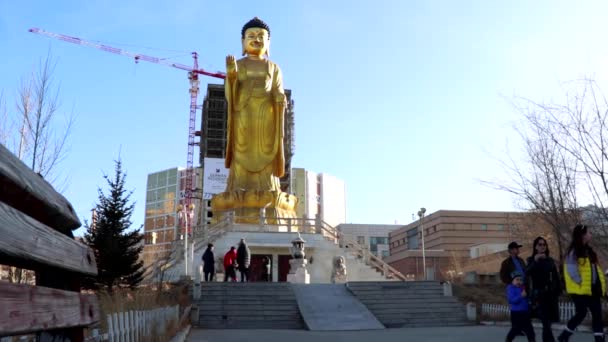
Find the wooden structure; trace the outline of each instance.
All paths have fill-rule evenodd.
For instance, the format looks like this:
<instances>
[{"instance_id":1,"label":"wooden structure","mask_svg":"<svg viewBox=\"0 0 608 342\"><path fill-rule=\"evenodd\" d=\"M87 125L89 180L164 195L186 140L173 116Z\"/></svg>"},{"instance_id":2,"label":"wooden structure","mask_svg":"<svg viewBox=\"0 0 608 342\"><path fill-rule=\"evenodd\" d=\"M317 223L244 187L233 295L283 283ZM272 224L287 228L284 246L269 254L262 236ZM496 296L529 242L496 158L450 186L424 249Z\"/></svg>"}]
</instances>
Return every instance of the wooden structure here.
<instances>
[{"instance_id":1,"label":"wooden structure","mask_svg":"<svg viewBox=\"0 0 608 342\"><path fill-rule=\"evenodd\" d=\"M35 271L36 285L14 284L0 281L0 336L6 336L36 333L41 341L83 341L83 328L99 321L99 306L96 296L80 293L82 277L93 276L98 272L93 251L73 238L72 231L81 225L70 203L39 175L31 170L2 145L0 146L0 264L18 267Z\"/></svg>"}]
</instances>

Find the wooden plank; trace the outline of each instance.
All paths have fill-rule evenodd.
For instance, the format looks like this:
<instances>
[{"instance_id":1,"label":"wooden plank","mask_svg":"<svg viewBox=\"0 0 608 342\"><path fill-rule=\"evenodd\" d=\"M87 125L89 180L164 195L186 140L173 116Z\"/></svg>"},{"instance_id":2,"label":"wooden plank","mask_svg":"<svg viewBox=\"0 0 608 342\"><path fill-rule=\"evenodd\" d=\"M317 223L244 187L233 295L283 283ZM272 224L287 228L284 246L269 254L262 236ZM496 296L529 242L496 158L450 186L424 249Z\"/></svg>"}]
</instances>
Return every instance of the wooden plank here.
<instances>
[{"instance_id":1,"label":"wooden plank","mask_svg":"<svg viewBox=\"0 0 608 342\"><path fill-rule=\"evenodd\" d=\"M13 335L24 334L44 330L92 325L99 320L99 306L96 296L74 292L20 284L0 282L0 335Z\"/></svg>"},{"instance_id":2,"label":"wooden plank","mask_svg":"<svg viewBox=\"0 0 608 342\"><path fill-rule=\"evenodd\" d=\"M95 258L92 250L87 246L45 225L9 206L0 201L0 259L4 264L35 269L41 266L51 266L79 273L90 275L97 275L97 270Z\"/></svg>"},{"instance_id":3,"label":"wooden plank","mask_svg":"<svg viewBox=\"0 0 608 342\"><path fill-rule=\"evenodd\" d=\"M72 206L66 198L54 190L52 186L39 175L34 172L9 151L6 147L0 144L0 201L18 209L41 222L51 227L65 232L73 230L81 226L81 223Z\"/></svg>"}]
</instances>

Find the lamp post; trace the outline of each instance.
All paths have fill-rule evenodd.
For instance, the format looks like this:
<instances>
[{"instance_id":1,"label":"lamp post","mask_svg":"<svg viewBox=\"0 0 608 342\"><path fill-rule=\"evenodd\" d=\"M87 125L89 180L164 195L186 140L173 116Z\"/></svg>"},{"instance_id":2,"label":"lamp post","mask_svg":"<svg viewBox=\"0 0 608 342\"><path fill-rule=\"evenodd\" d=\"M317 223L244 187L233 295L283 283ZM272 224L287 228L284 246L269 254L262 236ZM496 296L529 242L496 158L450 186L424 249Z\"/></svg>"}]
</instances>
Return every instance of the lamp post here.
<instances>
[{"instance_id":1,"label":"lamp post","mask_svg":"<svg viewBox=\"0 0 608 342\"><path fill-rule=\"evenodd\" d=\"M423 272L424 280L427 280L427 276L426 272L427 272L426 268L425 249L425 245L424 228L423 221L426 210L425 208L421 208L418 212L418 215L420 219L421 238L422 242L422 250L423 268Z\"/></svg>"},{"instance_id":2,"label":"lamp post","mask_svg":"<svg viewBox=\"0 0 608 342\"><path fill-rule=\"evenodd\" d=\"M184 221L184 253L185 275L187 276L189 275L188 270L189 257L188 256L188 241L189 227L194 215L194 204L190 204L185 210L184 206L180 204L177 209L178 214L180 219Z\"/></svg>"}]
</instances>

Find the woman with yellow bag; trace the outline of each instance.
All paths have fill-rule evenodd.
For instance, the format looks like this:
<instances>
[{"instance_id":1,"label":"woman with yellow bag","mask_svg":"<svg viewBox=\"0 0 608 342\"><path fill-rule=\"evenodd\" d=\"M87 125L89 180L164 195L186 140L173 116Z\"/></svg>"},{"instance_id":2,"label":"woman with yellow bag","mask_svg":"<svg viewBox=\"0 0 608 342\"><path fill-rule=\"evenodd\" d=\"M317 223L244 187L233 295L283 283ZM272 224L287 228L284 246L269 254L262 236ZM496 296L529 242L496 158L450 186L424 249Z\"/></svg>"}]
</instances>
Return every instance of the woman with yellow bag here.
<instances>
[{"instance_id":1,"label":"woman with yellow bag","mask_svg":"<svg viewBox=\"0 0 608 342\"><path fill-rule=\"evenodd\" d=\"M573 230L571 243L566 256L563 273L567 292L571 297L575 305L576 313L568 322L564 330L558 337L558 342L568 341L576 328L584 319L587 314L587 310L591 311L592 319L592 325L595 341L604 341L602 314L601 301L601 297L606 294L606 280L598 261L598 257L589 244L591 240L591 233L585 225L576 225Z\"/></svg>"}]
</instances>

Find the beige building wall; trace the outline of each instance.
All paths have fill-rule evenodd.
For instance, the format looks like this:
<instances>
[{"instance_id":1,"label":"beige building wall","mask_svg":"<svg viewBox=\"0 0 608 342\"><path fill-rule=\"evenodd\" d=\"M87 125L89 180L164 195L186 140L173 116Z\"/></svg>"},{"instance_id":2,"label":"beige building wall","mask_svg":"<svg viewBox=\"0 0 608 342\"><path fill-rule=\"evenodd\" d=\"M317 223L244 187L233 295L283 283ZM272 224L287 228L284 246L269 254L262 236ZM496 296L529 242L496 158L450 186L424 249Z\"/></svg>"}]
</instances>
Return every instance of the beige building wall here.
<instances>
[{"instance_id":1,"label":"beige building wall","mask_svg":"<svg viewBox=\"0 0 608 342\"><path fill-rule=\"evenodd\" d=\"M341 180L333 176L323 173L317 173L301 168L292 168L292 189L293 193L299 200L296 212L299 217L303 218L314 219L319 215L322 220L333 226L346 222L346 196L345 183Z\"/></svg>"},{"instance_id":2,"label":"beige building wall","mask_svg":"<svg viewBox=\"0 0 608 342\"><path fill-rule=\"evenodd\" d=\"M529 220L530 214L513 212L459 211L445 210L440 210L425 217L422 223L424 232L422 232L420 219L390 233L389 238L390 256L385 260L406 275L411 274L419 280L423 271L421 264L422 233L424 234L425 246L425 251L433 251L434 255L430 257L426 255L427 273L434 274L435 279L446 279L448 274L453 276L463 273L472 260L471 255L477 247L485 245L487 254L493 254L505 249L510 241L517 240L523 244L532 242L532 239L541 233L543 229L538 222Z\"/></svg>"},{"instance_id":3,"label":"beige building wall","mask_svg":"<svg viewBox=\"0 0 608 342\"><path fill-rule=\"evenodd\" d=\"M385 258L389 256L390 253L389 248L389 233L403 227L403 225L377 224L341 224L336 227L342 234L368 249L373 254L379 257Z\"/></svg>"},{"instance_id":4,"label":"beige building wall","mask_svg":"<svg viewBox=\"0 0 608 342\"><path fill-rule=\"evenodd\" d=\"M322 219L333 227L346 222L346 190L344 181L322 172L318 177L321 189L320 199Z\"/></svg>"}]
</instances>

